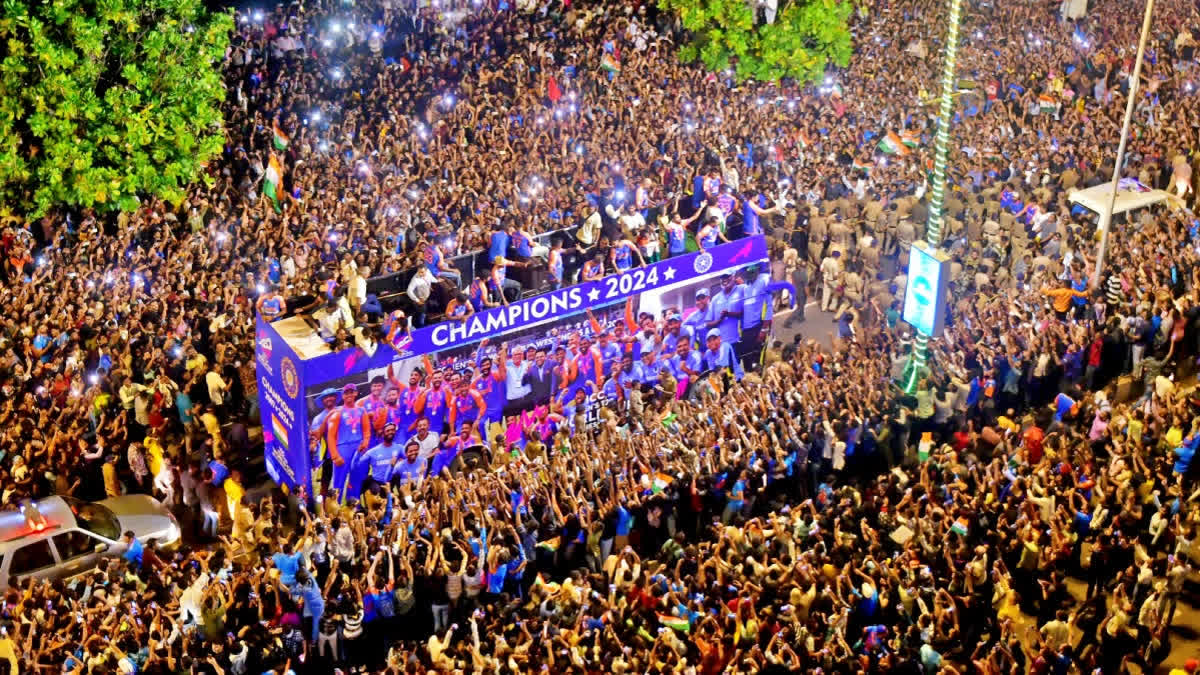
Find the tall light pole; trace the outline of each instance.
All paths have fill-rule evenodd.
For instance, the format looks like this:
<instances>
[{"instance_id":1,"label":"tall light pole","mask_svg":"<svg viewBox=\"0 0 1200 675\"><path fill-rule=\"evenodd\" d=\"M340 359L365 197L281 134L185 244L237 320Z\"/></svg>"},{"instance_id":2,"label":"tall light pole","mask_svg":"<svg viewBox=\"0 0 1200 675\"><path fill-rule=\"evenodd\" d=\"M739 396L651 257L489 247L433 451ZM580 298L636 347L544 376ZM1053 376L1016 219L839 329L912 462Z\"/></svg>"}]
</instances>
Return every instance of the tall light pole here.
<instances>
[{"instance_id":1,"label":"tall light pole","mask_svg":"<svg viewBox=\"0 0 1200 675\"><path fill-rule=\"evenodd\" d=\"M1155 0L1147 0L1145 7L1143 20L1134 69L1130 84L1130 89L1110 187L1111 192L1108 207L1100 215L1099 228L1101 235L1096 262L1091 281L1093 287L1099 284L1101 273L1105 258L1109 232L1118 189L1132 116L1135 104L1143 61L1145 47L1151 22L1152 14Z\"/></svg>"},{"instance_id":2,"label":"tall light pole","mask_svg":"<svg viewBox=\"0 0 1200 675\"><path fill-rule=\"evenodd\" d=\"M934 169L930 193L931 197L925 238L931 248L937 250L942 241L944 195L946 183L946 168L949 152L950 136L949 129L952 118L954 94L957 88L955 72L961 14L961 0L950 0L947 37L944 53L944 64L935 149ZM898 383L907 394L915 393L919 381L928 371L929 345L930 337L918 329L911 356ZM943 302L945 298L937 298L935 302Z\"/></svg>"}]
</instances>

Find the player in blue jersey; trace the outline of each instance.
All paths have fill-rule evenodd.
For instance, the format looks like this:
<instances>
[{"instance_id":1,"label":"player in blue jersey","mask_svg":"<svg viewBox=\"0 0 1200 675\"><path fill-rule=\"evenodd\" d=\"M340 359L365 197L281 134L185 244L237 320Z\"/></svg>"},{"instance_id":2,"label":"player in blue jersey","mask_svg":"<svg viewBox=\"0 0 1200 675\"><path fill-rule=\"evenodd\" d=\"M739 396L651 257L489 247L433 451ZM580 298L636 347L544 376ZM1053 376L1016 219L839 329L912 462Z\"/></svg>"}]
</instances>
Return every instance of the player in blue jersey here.
<instances>
[{"instance_id":1,"label":"player in blue jersey","mask_svg":"<svg viewBox=\"0 0 1200 675\"><path fill-rule=\"evenodd\" d=\"M362 493L364 484L368 478L385 485L390 481L394 468L402 453L402 446L395 442L397 428L395 424L386 423L381 430L379 443L368 449L356 457L351 468L346 488L346 498L358 498Z\"/></svg>"}]
</instances>

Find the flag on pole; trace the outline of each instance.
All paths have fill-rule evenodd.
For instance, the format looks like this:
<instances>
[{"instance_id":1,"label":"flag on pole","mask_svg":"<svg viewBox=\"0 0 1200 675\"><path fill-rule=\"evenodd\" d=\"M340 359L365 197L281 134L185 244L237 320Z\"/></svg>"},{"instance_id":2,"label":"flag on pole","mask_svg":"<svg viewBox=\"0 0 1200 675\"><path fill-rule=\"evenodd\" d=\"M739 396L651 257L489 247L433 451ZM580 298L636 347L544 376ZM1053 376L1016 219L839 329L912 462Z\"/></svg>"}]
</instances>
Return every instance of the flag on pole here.
<instances>
[{"instance_id":1,"label":"flag on pole","mask_svg":"<svg viewBox=\"0 0 1200 675\"><path fill-rule=\"evenodd\" d=\"M279 193L281 187L283 171L276 155L271 153L268 165L264 177L264 181L263 194L271 200L276 212L281 212Z\"/></svg>"},{"instance_id":2,"label":"flag on pole","mask_svg":"<svg viewBox=\"0 0 1200 675\"><path fill-rule=\"evenodd\" d=\"M281 128L276 120L273 124L273 143L276 150L285 150L288 146L290 139L286 133Z\"/></svg>"},{"instance_id":3,"label":"flag on pole","mask_svg":"<svg viewBox=\"0 0 1200 675\"><path fill-rule=\"evenodd\" d=\"M882 152L889 155L897 154L902 155L907 155L910 151L903 143L902 139L894 132L889 131L881 139L878 145L878 149Z\"/></svg>"},{"instance_id":4,"label":"flag on pole","mask_svg":"<svg viewBox=\"0 0 1200 675\"><path fill-rule=\"evenodd\" d=\"M688 619L667 614L658 613L657 617L660 623L664 626L686 634L690 631L690 624Z\"/></svg>"}]
</instances>

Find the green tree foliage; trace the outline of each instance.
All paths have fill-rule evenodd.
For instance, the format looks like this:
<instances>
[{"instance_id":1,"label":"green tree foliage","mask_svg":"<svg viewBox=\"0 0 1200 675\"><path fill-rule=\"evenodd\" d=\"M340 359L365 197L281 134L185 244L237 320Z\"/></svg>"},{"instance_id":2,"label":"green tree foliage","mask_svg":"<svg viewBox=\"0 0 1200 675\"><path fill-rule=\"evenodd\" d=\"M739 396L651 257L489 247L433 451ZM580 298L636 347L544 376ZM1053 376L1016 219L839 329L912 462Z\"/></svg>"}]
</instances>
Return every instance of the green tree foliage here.
<instances>
[{"instance_id":1,"label":"green tree foliage","mask_svg":"<svg viewBox=\"0 0 1200 675\"><path fill-rule=\"evenodd\" d=\"M139 197L157 196L178 204L187 186L200 175L205 163L223 147L220 106L225 94L220 68L234 22L230 13L210 13L196 0L0 0L0 205L11 212L38 216L57 206L134 209Z\"/></svg>"},{"instance_id":2,"label":"green tree foliage","mask_svg":"<svg viewBox=\"0 0 1200 675\"><path fill-rule=\"evenodd\" d=\"M853 50L847 21L853 9L851 2L830 0L780 0L777 17L773 24L767 24L760 19L757 26L754 11L746 0L659 0L661 8L677 13L683 25L692 35L692 41L680 48L680 58L687 63L698 59L711 70L723 70L734 66L738 79L752 78L761 81L777 81L785 76L806 82L822 79L827 64L847 65Z\"/></svg>"}]
</instances>

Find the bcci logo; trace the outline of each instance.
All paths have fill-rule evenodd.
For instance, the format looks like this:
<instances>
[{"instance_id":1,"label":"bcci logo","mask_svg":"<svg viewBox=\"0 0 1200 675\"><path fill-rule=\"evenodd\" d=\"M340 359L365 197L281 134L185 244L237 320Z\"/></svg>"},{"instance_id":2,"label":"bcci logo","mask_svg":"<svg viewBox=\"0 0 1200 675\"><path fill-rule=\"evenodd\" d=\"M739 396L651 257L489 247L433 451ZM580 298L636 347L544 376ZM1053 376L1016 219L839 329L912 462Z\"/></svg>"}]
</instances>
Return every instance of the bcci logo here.
<instances>
[{"instance_id":1,"label":"bcci logo","mask_svg":"<svg viewBox=\"0 0 1200 675\"><path fill-rule=\"evenodd\" d=\"M289 357L283 357L281 364L281 375L284 388L290 398L296 398L299 392L299 381L297 372L294 364Z\"/></svg>"},{"instance_id":2,"label":"bcci logo","mask_svg":"<svg viewBox=\"0 0 1200 675\"><path fill-rule=\"evenodd\" d=\"M694 260L694 271L698 274L703 274L708 272L712 268L713 258L711 254L707 252L703 252Z\"/></svg>"}]
</instances>

